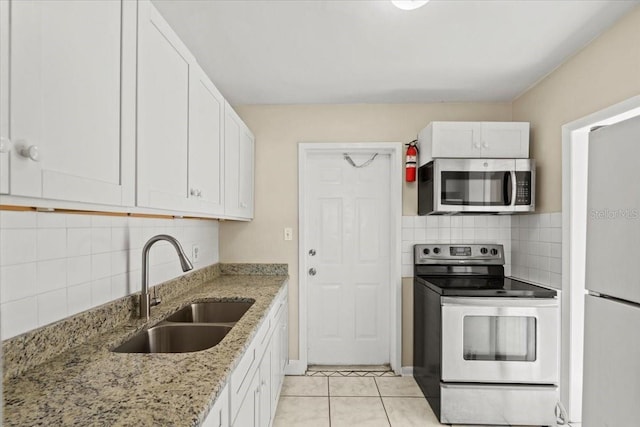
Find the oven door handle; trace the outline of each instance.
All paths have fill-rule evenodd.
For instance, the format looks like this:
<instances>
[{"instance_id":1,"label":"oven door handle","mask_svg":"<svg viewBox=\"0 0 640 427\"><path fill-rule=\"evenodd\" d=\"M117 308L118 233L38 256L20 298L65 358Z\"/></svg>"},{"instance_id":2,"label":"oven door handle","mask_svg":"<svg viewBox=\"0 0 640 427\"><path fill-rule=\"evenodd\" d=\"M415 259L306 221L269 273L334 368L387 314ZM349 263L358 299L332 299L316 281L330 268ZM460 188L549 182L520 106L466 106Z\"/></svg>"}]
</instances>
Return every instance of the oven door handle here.
<instances>
[{"instance_id":1,"label":"oven door handle","mask_svg":"<svg viewBox=\"0 0 640 427\"><path fill-rule=\"evenodd\" d=\"M558 302L557 298L504 298L500 297L490 298L475 298L453 297L441 297L441 305L444 307L523 307L558 307Z\"/></svg>"}]
</instances>

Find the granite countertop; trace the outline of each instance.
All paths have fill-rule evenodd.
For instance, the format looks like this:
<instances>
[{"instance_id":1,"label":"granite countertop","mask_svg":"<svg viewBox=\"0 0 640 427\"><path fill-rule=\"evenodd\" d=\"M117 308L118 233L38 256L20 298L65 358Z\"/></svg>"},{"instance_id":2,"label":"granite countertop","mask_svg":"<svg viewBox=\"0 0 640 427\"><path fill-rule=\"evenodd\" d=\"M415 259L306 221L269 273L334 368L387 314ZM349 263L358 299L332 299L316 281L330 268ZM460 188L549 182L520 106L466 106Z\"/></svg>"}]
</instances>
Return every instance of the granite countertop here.
<instances>
[{"instance_id":1,"label":"granite countertop","mask_svg":"<svg viewBox=\"0 0 640 427\"><path fill-rule=\"evenodd\" d=\"M237 274L243 271L233 271L233 275L219 275L152 309L152 316L148 322L132 318L93 338L15 376L4 378L4 426L49 425L167 426L195 426L202 422L264 318L277 295L287 281L287 275L260 275L260 271L250 271L249 275ZM138 354L114 353L109 350L148 326L152 326L190 302L217 299L256 300L252 306L218 345L200 352L167 354Z\"/></svg>"}]
</instances>

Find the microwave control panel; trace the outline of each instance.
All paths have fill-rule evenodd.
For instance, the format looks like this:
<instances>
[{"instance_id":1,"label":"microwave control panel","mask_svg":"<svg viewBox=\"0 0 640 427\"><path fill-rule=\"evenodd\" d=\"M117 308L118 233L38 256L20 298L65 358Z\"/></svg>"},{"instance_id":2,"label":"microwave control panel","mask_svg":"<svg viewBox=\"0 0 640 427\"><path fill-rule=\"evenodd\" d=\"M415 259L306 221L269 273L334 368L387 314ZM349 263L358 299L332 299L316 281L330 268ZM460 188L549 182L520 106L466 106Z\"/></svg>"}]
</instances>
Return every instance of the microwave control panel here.
<instances>
[{"instance_id":1,"label":"microwave control panel","mask_svg":"<svg viewBox=\"0 0 640 427\"><path fill-rule=\"evenodd\" d=\"M515 205L531 205L531 172L516 172L516 196Z\"/></svg>"}]
</instances>

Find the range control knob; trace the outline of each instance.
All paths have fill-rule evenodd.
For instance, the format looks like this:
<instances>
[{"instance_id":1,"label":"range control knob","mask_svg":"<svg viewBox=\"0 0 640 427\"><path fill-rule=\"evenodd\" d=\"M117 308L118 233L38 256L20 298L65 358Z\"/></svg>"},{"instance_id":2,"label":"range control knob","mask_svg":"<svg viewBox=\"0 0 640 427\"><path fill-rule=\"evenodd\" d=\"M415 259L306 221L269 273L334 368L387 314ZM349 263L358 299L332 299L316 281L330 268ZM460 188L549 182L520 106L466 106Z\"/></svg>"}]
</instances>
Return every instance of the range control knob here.
<instances>
[{"instance_id":1,"label":"range control knob","mask_svg":"<svg viewBox=\"0 0 640 427\"><path fill-rule=\"evenodd\" d=\"M490 254L494 256L498 255L498 250L494 248L492 249L491 249L490 253L492 253Z\"/></svg>"},{"instance_id":2,"label":"range control knob","mask_svg":"<svg viewBox=\"0 0 640 427\"><path fill-rule=\"evenodd\" d=\"M428 255L430 252L431 251L427 248L424 248L422 252L423 252L424 255Z\"/></svg>"},{"instance_id":3,"label":"range control knob","mask_svg":"<svg viewBox=\"0 0 640 427\"><path fill-rule=\"evenodd\" d=\"M486 255L488 253L488 249L486 247L482 247L480 250L481 254Z\"/></svg>"},{"instance_id":4,"label":"range control knob","mask_svg":"<svg viewBox=\"0 0 640 427\"><path fill-rule=\"evenodd\" d=\"M440 248L437 247L433 249L434 254L439 254L440 252Z\"/></svg>"}]
</instances>

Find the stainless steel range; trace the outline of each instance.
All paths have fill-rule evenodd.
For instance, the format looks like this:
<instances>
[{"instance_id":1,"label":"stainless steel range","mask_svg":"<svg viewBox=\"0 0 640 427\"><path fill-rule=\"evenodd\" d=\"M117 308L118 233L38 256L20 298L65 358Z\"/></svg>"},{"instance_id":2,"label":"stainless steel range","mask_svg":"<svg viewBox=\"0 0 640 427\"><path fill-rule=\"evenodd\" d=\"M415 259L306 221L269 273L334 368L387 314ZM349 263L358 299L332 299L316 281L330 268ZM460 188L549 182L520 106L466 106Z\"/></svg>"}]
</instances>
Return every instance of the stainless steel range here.
<instances>
[{"instance_id":1,"label":"stainless steel range","mask_svg":"<svg viewBox=\"0 0 640 427\"><path fill-rule=\"evenodd\" d=\"M523 425L555 425L556 419L554 412L558 400L559 364L559 308L556 291L504 277L504 254L502 245L488 244L422 244L414 246L414 376L441 423L466 424Z\"/></svg>"}]
</instances>

